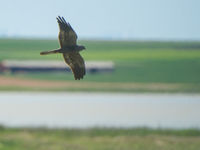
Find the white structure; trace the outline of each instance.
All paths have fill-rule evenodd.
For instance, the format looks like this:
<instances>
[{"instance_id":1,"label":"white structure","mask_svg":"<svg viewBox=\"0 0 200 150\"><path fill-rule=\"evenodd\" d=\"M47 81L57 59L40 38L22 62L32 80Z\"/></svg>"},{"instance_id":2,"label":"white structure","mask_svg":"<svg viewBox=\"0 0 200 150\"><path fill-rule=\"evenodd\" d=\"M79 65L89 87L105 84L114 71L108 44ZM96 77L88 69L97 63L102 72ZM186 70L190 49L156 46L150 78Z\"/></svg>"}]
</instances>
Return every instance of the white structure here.
<instances>
[{"instance_id":1,"label":"white structure","mask_svg":"<svg viewBox=\"0 0 200 150\"><path fill-rule=\"evenodd\" d=\"M70 69L68 65L63 61L55 61L37 60L5 60L0 63L0 68L1 72L5 71L9 71L14 73L17 72L39 72L56 71L70 71ZM102 72L113 71L114 69L114 63L111 61L88 61L85 63L86 67L86 71L92 73L98 72Z\"/></svg>"}]
</instances>

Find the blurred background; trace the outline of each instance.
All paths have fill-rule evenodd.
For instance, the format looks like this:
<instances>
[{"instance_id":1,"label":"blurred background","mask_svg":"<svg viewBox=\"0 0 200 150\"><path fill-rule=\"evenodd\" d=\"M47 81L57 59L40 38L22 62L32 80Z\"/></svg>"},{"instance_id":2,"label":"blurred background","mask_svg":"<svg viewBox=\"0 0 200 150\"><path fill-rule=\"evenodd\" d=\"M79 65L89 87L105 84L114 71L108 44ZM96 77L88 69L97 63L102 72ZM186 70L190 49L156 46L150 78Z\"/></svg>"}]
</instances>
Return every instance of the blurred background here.
<instances>
[{"instance_id":1,"label":"blurred background","mask_svg":"<svg viewBox=\"0 0 200 150\"><path fill-rule=\"evenodd\" d=\"M108 0L76 0L72 1L64 0L35 0L1 1L0 10L0 123L0 149L53 149L110 149L188 149L200 149L200 122L199 118L200 112L200 29L200 20L198 19L200 2L196 0ZM63 56L58 54L45 56L40 56L40 52L59 48L58 35L59 29L56 19L58 15L63 16L71 25L78 35L78 44L86 46L86 50L81 52L86 64L87 73L83 80L75 81L72 73L63 60Z\"/></svg>"}]
</instances>

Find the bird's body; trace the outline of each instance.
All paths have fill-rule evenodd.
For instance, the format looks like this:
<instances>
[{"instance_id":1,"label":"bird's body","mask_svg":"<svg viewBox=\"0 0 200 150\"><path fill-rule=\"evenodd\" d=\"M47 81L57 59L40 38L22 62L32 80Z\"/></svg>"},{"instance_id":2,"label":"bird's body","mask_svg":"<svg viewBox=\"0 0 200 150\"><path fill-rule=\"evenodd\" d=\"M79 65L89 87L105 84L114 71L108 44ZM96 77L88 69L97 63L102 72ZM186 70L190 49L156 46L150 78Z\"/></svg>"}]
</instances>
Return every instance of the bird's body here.
<instances>
[{"instance_id":1,"label":"bird's body","mask_svg":"<svg viewBox=\"0 0 200 150\"><path fill-rule=\"evenodd\" d=\"M77 46L70 46L63 48L61 48L53 50L41 52L40 54L43 55L57 53L66 53L75 52L79 52L83 50L82 46L75 45Z\"/></svg>"},{"instance_id":2,"label":"bird's body","mask_svg":"<svg viewBox=\"0 0 200 150\"><path fill-rule=\"evenodd\" d=\"M85 74L86 73L85 68L85 64L83 59L79 53L80 51L85 49L85 47L83 46L77 45L77 35L69 23L67 23L63 17L58 16L57 20L59 25L60 31L58 37L59 38L60 48L55 50L41 52L40 54L42 55L58 53L62 53L65 61L70 67L74 75L75 80L80 80Z\"/></svg>"}]
</instances>

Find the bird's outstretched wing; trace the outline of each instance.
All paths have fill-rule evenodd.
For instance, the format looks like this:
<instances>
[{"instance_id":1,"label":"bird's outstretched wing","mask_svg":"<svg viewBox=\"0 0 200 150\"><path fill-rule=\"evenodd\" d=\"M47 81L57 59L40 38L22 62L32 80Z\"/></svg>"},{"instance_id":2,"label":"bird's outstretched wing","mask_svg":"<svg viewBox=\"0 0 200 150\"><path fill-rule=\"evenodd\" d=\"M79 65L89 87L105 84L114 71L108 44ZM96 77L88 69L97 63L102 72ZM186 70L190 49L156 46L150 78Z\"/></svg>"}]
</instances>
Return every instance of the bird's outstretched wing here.
<instances>
[{"instance_id":1,"label":"bird's outstretched wing","mask_svg":"<svg viewBox=\"0 0 200 150\"><path fill-rule=\"evenodd\" d=\"M61 48L69 46L73 46L76 45L77 35L69 23L68 24L62 16L62 19L59 15L57 18L57 21L59 25L60 30L59 34L58 38L59 36L59 41Z\"/></svg>"},{"instance_id":2,"label":"bird's outstretched wing","mask_svg":"<svg viewBox=\"0 0 200 150\"><path fill-rule=\"evenodd\" d=\"M79 53L77 52L69 52L67 53L63 53L64 58L65 62L69 65L74 75L75 80L78 80L76 79L80 80L85 74L86 73L85 68L85 64L83 59Z\"/></svg>"}]
</instances>

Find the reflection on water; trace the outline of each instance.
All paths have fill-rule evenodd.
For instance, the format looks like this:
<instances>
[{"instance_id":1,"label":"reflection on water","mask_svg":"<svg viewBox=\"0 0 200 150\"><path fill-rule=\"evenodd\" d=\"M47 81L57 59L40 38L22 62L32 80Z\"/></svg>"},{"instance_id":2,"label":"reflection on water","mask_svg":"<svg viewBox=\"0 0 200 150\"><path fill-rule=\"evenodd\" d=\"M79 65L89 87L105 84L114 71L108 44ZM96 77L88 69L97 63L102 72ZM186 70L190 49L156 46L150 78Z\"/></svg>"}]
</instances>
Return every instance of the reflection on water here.
<instances>
[{"instance_id":1,"label":"reflection on water","mask_svg":"<svg viewBox=\"0 0 200 150\"><path fill-rule=\"evenodd\" d=\"M191 127L200 128L200 121L199 117L200 113L200 95L170 94L126 94L104 93L38 93L0 92L0 124L11 126L37 126L60 127L89 127L100 126L107 127L137 127L139 126L173 128L189 128Z\"/></svg>"}]
</instances>

